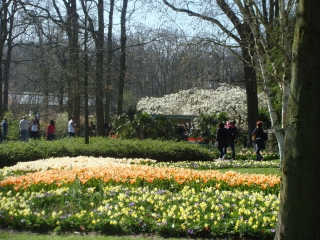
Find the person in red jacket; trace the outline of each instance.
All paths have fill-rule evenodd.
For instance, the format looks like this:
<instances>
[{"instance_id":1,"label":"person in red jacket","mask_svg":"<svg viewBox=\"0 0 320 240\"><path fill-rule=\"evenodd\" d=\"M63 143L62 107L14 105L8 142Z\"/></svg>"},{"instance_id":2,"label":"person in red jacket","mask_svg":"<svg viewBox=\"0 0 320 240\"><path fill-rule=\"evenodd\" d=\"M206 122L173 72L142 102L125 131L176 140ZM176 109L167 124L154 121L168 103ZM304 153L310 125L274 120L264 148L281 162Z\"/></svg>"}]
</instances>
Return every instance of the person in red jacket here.
<instances>
[{"instance_id":1,"label":"person in red jacket","mask_svg":"<svg viewBox=\"0 0 320 240\"><path fill-rule=\"evenodd\" d=\"M50 122L47 128L46 135L47 140L52 141L54 139L55 129L55 122L52 120L50 120Z\"/></svg>"}]
</instances>

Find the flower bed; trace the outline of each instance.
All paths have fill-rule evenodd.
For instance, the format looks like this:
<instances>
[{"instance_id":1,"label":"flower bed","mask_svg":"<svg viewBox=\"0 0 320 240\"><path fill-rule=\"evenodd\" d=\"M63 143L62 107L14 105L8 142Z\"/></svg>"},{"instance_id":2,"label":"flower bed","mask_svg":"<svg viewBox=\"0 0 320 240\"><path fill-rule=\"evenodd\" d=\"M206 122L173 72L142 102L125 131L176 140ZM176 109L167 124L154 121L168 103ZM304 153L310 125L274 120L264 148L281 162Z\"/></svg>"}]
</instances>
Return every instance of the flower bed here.
<instances>
[{"instance_id":1,"label":"flower bed","mask_svg":"<svg viewBox=\"0 0 320 240\"><path fill-rule=\"evenodd\" d=\"M223 236L229 234L255 236L262 238L273 237L279 203L278 197L280 182L280 178L272 175L246 174L241 174L231 171L224 173L212 170L199 170L169 166L158 166L153 160L133 159L120 159L83 157L42 160L28 163L21 163L9 168L2 169L0 174L1 178L0 223L2 228L11 227L17 229L67 231L98 231L102 233L129 233L152 232L174 236ZM146 162L154 164L145 166Z\"/></svg>"}]
</instances>

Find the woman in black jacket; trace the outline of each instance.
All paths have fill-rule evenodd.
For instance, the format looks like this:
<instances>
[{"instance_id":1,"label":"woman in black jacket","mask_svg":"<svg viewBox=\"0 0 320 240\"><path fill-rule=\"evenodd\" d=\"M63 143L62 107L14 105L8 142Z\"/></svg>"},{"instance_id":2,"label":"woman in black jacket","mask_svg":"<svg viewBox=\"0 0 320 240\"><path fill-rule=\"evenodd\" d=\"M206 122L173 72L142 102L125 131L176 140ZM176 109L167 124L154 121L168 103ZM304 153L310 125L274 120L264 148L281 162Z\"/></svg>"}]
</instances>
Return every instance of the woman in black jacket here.
<instances>
[{"instance_id":1,"label":"woman in black jacket","mask_svg":"<svg viewBox=\"0 0 320 240\"><path fill-rule=\"evenodd\" d=\"M220 153L219 158L219 160L223 160L225 157L224 147L225 148L226 148L228 144L227 139L227 130L224 126L224 124L223 122L219 122L218 125L218 127L216 135L216 140L218 143L218 149Z\"/></svg>"},{"instance_id":2,"label":"woman in black jacket","mask_svg":"<svg viewBox=\"0 0 320 240\"><path fill-rule=\"evenodd\" d=\"M264 132L262 126L263 126L263 122L259 121L256 122L256 127L252 134L253 137L255 134L254 147L256 154L256 160L261 161L263 160L263 157L260 152L261 150L265 149L265 143L263 138L263 134Z\"/></svg>"}]
</instances>

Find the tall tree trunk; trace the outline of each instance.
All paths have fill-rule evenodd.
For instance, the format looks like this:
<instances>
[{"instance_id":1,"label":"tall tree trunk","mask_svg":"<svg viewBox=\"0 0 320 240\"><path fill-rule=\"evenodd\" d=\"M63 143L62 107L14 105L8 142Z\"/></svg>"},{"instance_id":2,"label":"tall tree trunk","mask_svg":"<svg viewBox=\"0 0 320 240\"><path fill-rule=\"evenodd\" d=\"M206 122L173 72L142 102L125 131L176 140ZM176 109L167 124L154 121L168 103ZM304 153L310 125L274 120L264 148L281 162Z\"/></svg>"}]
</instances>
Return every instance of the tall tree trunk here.
<instances>
[{"instance_id":1,"label":"tall tree trunk","mask_svg":"<svg viewBox=\"0 0 320 240\"><path fill-rule=\"evenodd\" d=\"M60 76L59 80L58 81L59 85L58 87L59 105L58 109L59 113L61 113L65 112L64 102L65 90L65 86L64 82L67 80L66 71L67 65L67 61L63 53L61 60L60 61L60 62L62 70Z\"/></svg>"},{"instance_id":2,"label":"tall tree trunk","mask_svg":"<svg viewBox=\"0 0 320 240\"><path fill-rule=\"evenodd\" d=\"M114 0L110 0L109 18L108 33L108 40L107 47L108 51L107 62L107 68L106 72L107 84L106 94L105 107L105 121L106 123L110 123L110 112L111 96L111 92L112 88L111 85L112 71L113 51L112 33L113 23L114 2Z\"/></svg>"},{"instance_id":3,"label":"tall tree trunk","mask_svg":"<svg viewBox=\"0 0 320 240\"><path fill-rule=\"evenodd\" d=\"M247 142L246 146L251 148L252 144L252 139L251 135L254 130L256 126L256 124L255 124L258 119L258 106L257 85L256 72L255 67L254 60L251 55L249 46L245 47L242 47L242 54L244 61L244 65L245 83L246 89L247 111L247 122L248 129L247 138Z\"/></svg>"},{"instance_id":4,"label":"tall tree trunk","mask_svg":"<svg viewBox=\"0 0 320 240\"><path fill-rule=\"evenodd\" d=\"M123 97L125 82L126 64L126 60L125 56L126 52L126 42L127 38L126 33L126 16L128 0L123 0L123 5L121 15L121 37L120 41L121 47L120 65L119 82L118 92L117 111L117 115L121 115L123 110Z\"/></svg>"},{"instance_id":5,"label":"tall tree trunk","mask_svg":"<svg viewBox=\"0 0 320 240\"><path fill-rule=\"evenodd\" d=\"M280 207L276 235L275 239L320 239L320 230L319 226L320 218L320 196L319 192L320 186L319 174L320 168L320 163L319 154L317 151L320 132L319 124L320 102L319 94L320 90L320 83L319 79L320 73L320 16L319 14L320 8L318 0L300 0L299 5L293 45L292 74L292 79L289 98L285 144L285 150L283 166L282 183L280 195Z\"/></svg>"},{"instance_id":6,"label":"tall tree trunk","mask_svg":"<svg viewBox=\"0 0 320 240\"><path fill-rule=\"evenodd\" d=\"M71 0L70 8L68 10L68 18L70 18L70 25L68 30L68 34L70 53L70 76L68 84L68 114L70 119L71 115L73 116L77 125L78 129L80 125L80 90L82 85L80 80L80 76L79 72L80 68L79 54L80 50L78 39L79 39L79 25L78 21L79 15L78 17L77 9L76 0ZM79 136L80 132L78 131L75 133Z\"/></svg>"},{"instance_id":7,"label":"tall tree trunk","mask_svg":"<svg viewBox=\"0 0 320 240\"><path fill-rule=\"evenodd\" d=\"M3 114L3 99L2 95L3 89L2 85L3 83L3 71L2 67L3 61L3 54L5 43L7 39L8 31L7 27L8 25L8 7L10 3L10 0L9 3L5 0L3 0L1 5L0 8L0 117L2 120Z\"/></svg>"},{"instance_id":8,"label":"tall tree trunk","mask_svg":"<svg viewBox=\"0 0 320 240\"><path fill-rule=\"evenodd\" d=\"M4 86L3 93L3 112L7 112L8 111L9 87L10 70L12 53L13 47L13 35L12 37L13 32L14 20L15 14L17 10L17 3L13 1L11 9L11 14L9 20L9 27L8 32L7 43L6 60L4 64L5 68L4 70L3 85Z\"/></svg>"},{"instance_id":9,"label":"tall tree trunk","mask_svg":"<svg viewBox=\"0 0 320 240\"><path fill-rule=\"evenodd\" d=\"M103 88L104 72L103 67L104 67L103 63L104 57L104 13L103 0L98 0L98 26L99 24L96 40L96 107L97 129L97 135L102 136L104 135L104 110L103 101L104 95Z\"/></svg>"},{"instance_id":10,"label":"tall tree trunk","mask_svg":"<svg viewBox=\"0 0 320 240\"><path fill-rule=\"evenodd\" d=\"M87 20L87 14L85 17L85 24L84 43L84 55L85 53L84 60L84 98L85 108L84 106L85 112L85 131L84 136L85 140L85 144L89 144L89 122L88 115L89 117L88 98L88 89L89 69L88 45L88 39ZM87 10L87 9L88 8L84 9Z\"/></svg>"}]
</instances>

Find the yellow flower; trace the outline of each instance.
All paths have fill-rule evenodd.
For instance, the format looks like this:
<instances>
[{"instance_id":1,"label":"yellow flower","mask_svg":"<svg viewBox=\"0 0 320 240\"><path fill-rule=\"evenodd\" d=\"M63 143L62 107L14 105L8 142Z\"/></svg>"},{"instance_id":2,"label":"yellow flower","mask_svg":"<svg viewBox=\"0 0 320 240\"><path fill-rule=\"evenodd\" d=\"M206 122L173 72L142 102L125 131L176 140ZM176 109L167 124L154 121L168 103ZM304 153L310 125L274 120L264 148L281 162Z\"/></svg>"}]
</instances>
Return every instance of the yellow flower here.
<instances>
[{"instance_id":1,"label":"yellow flower","mask_svg":"<svg viewBox=\"0 0 320 240\"><path fill-rule=\"evenodd\" d=\"M117 221L116 220L112 220L111 222L110 220L110 225L116 225L117 223Z\"/></svg>"}]
</instances>

